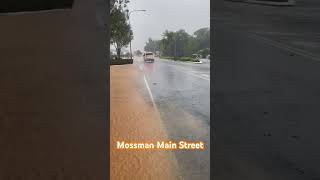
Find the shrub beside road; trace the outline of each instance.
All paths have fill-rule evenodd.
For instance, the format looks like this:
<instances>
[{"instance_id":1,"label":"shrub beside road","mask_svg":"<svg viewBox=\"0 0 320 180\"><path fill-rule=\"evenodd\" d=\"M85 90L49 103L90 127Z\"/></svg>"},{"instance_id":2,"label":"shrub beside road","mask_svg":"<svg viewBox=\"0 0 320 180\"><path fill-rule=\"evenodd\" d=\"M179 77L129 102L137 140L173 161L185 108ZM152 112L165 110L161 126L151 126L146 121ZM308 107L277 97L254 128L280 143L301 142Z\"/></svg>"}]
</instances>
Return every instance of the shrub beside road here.
<instances>
[{"instance_id":1,"label":"shrub beside road","mask_svg":"<svg viewBox=\"0 0 320 180\"><path fill-rule=\"evenodd\" d=\"M178 57L174 58L176 57L165 56L161 56L160 59L167 59L171 60L186 61L193 61L193 58L189 57Z\"/></svg>"}]
</instances>

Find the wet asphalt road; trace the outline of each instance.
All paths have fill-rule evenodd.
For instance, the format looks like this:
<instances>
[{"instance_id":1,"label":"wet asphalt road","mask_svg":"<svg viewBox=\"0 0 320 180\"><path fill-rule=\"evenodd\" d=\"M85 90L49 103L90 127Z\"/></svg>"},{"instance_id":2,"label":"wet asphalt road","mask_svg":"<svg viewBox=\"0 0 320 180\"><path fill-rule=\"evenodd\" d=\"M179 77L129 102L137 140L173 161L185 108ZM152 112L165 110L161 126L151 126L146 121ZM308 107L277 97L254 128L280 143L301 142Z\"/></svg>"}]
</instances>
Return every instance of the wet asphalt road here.
<instances>
[{"instance_id":1,"label":"wet asphalt road","mask_svg":"<svg viewBox=\"0 0 320 180\"><path fill-rule=\"evenodd\" d=\"M169 60L156 59L154 63L144 63L141 58L135 58L135 63L137 68L144 72L146 80L149 86L155 103L158 109L170 139L177 142L182 140L187 141L204 141L206 148L204 151L186 151L178 150L174 152L176 156L180 170L181 177L184 179L188 179L192 180L197 179L209 179L210 169L210 165L209 161L210 157L209 149L210 145L210 136L209 132L210 124L210 62L207 60L203 60L203 64L197 64L181 62ZM144 96L149 97L148 93L146 91Z\"/></svg>"},{"instance_id":2,"label":"wet asphalt road","mask_svg":"<svg viewBox=\"0 0 320 180\"><path fill-rule=\"evenodd\" d=\"M212 173L214 180L313 180L320 179L320 143L319 138L320 116L319 112L320 102L320 46L319 42L320 18L320 1L307 0L298 2L296 7L277 7L263 6L244 3L225 2L216 8L216 12L213 19L214 37L215 65L212 70L214 83L213 104L215 138L213 142L214 149L213 158L214 171Z\"/></svg>"}]
</instances>

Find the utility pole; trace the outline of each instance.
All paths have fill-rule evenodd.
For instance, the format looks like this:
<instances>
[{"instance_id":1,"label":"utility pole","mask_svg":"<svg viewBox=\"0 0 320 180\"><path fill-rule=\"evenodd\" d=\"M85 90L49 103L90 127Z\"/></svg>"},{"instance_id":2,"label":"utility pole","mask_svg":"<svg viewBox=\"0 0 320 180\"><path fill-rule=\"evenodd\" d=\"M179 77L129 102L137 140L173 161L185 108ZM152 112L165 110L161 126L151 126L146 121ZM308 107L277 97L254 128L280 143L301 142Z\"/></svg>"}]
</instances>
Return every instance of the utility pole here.
<instances>
[{"instance_id":1,"label":"utility pole","mask_svg":"<svg viewBox=\"0 0 320 180\"><path fill-rule=\"evenodd\" d=\"M130 15L132 12L143 11L144 12L147 10L133 10L129 12L127 12L127 13L129 21L130 28L131 28ZM130 46L130 54L132 60L133 58L131 44L131 38L130 40L130 44L129 42ZM131 37L131 33L130 31L130 35Z\"/></svg>"},{"instance_id":2,"label":"utility pole","mask_svg":"<svg viewBox=\"0 0 320 180\"><path fill-rule=\"evenodd\" d=\"M174 60L176 60L176 47L177 43L176 42L177 38L175 34L175 45L174 56Z\"/></svg>"}]
</instances>

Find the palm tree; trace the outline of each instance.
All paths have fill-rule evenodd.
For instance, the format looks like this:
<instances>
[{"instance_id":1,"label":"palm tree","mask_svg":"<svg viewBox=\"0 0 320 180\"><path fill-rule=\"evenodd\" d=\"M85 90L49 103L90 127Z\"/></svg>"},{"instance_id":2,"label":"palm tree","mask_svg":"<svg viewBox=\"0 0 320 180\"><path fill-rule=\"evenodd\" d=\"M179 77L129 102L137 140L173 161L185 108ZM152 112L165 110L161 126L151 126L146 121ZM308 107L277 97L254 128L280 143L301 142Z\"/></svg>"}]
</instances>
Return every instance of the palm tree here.
<instances>
[{"instance_id":1,"label":"palm tree","mask_svg":"<svg viewBox=\"0 0 320 180\"><path fill-rule=\"evenodd\" d=\"M173 32L171 32L167 30L163 33L162 37L163 36L162 42L164 49L165 54L170 56L174 56L175 52L175 43L176 45L175 40L176 40L175 33Z\"/></svg>"}]
</instances>

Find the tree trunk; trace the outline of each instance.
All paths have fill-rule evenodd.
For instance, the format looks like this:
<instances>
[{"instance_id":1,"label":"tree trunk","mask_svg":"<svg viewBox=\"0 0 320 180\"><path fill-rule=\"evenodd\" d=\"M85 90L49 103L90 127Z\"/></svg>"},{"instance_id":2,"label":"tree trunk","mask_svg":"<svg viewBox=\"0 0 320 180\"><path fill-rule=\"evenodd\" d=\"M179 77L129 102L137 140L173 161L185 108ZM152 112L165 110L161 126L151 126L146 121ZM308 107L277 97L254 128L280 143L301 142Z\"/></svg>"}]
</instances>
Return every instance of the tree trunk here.
<instances>
[{"instance_id":1,"label":"tree trunk","mask_svg":"<svg viewBox=\"0 0 320 180\"><path fill-rule=\"evenodd\" d=\"M116 49L117 53L117 59L118 59L122 58L120 57L121 53L121 48L118 48Z\"/></svg>"}]
</instances>

